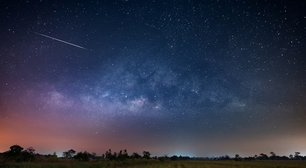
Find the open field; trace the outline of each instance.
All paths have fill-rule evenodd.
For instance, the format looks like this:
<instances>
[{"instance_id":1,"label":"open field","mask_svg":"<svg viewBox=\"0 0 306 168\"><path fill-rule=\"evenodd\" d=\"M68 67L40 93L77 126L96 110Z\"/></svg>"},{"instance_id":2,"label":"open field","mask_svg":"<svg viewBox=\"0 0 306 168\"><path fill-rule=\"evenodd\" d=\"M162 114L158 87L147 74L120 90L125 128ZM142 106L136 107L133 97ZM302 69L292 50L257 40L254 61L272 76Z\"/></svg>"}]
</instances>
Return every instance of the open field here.
<instances>
[{"instance_id":1,"label":"open field","mask_svg":"<svg viewBox=\"0 0 306 168\"><path fill-rule=\"evenodd\" d=\"M102 162L60 162L50 163L52 162L38 163L18 163L0 164L0 168L306 168L306 161L243 161L239 162L235 161L171 161L161 162L157 160L129 160L122 162L114 162L110 161Z\"/></svg>"}]
</instances>

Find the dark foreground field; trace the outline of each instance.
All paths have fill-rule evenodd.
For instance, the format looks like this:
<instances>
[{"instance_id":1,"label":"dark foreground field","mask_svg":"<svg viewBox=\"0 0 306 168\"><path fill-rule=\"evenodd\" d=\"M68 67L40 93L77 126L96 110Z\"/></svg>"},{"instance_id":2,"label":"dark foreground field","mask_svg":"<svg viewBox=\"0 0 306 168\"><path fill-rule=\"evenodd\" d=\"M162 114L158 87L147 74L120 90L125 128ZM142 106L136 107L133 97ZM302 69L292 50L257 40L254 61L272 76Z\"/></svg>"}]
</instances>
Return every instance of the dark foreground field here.
<instances>
[{"instance_id":1,"label":"dark foreground field","mask_svg":"<svg viewBox=\"0 0 306 168\"><path fill-rule=\"evenodd\" d=\"M171 161L161 162L157 160L129 160L122 162L86 162L88 163L82 162L60 162L50 163L52 162L46 163L18 163L0 164L0 168L306 168L306 161L243 161L239 162L235 161Z\"/></svg>"}]
</instances>

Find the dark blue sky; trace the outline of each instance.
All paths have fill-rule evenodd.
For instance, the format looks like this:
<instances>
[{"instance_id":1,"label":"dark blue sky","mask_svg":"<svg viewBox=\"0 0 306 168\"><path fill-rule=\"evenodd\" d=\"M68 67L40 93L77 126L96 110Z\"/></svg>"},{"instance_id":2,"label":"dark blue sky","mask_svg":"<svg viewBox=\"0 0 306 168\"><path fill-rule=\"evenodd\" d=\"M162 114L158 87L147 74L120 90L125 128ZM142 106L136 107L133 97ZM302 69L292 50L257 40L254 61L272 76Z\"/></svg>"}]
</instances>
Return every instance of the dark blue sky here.
<instances>
[{"instance_id":1,"label":"dark blue sky","mask_svg":"<svg viewBox=\"0 0 306 168\"><path fill-rule=\"evenodd\" d=\"M24 147L33 146L40 153L61 152L72 148L78 151L82 150L103 153L110 148L114 150L126 149L130 152L148 150L154 155L172 154L198 156L233 155L237 153L244 155L251 155L273 151L277 154L288 155L296 151L306 154L306 110L306 89L305 85L306 69L306 48L305 44L306 22L305 1L253 1L249 0L205 1L147 1L143 2L131 0L119 1L28 1L6 2L1 5L0 34L0 126L1 135L0 151L6 151L10 145L19 144Z\"/></svg>"}]
</instances>

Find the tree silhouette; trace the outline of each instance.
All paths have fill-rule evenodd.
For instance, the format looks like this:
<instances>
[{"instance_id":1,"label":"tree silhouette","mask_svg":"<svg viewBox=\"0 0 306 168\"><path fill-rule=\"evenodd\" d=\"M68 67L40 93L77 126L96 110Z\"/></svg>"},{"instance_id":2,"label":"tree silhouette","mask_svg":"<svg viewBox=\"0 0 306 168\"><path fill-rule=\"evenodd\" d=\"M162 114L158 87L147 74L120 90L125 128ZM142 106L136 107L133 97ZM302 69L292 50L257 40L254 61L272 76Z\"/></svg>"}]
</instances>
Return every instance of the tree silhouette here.
<instances>
[{"instance_id":1,"label":"tree silhouette","mask_svg":"<svg viewBox=\"0 0 306 168\"><path fill-rule=\"evenodd\" d=\"M96 153L94 152L92 152L91 155L94 159L96 157Z\"/></svg>"},{"instance_id":2,"label":"tree silhouette","mask_svg":"<svg viewBox=\"0 0 306 168\"><path fill-rule=\"evenodd\" d=\"M29 153L34 154L35 150L33 147L30 147L26 149Z\"/></svg>"},{"instance_id":3,"label":"tree silhouette","mask_svg":"<svg viewBox=\"0 0 306 168\"><path fill-rule=\"evenodd\" d=\"M13 154L20 154L22 152L23 148L21 146L17 145L14 145L10 147L10 152Z\"/></svg>"},{"instance_id":4,"label":"tree silhouette","mask_svg":"<svg viewBox=\"0 0 306 168\"><path fill-rule=\"evenodd\" d=\"M141 154L140 156L137 152L134 152L131 157L133 158L137 158L135 159L140 158L141 158Z\"/></svg>"},{"instance_id":5,"label":"tree silhouette","mask_svg":"<svg viewBox=\"0 0 306 168\"><path fill-rule=\"evenodd\" d=\"M124 157L121 149L118 154L118 160L122 161L123 159L124 161Z\"/></svg>"},{"instance_id":6,"label":"tree silhouette","mask_svg":"<svg viewBox=\"0 0 306 168\"><path fill-rule=\"evenodd\" d=\"M110 148L107 152L106 150L105 157L106 155L106 159L113 160L117 160L118 158L118 156L116 152L115 151L112 155L112 152Z\"/></svg>"},{"instance_id":7,"label":"tree silhouette","mask_svg":"<svg viewBox=\"0 0 306 168\"><path fill-rule=\"evenodd\" d=\"M301 159L300 152L295 152L294 158L298 160L300 160Z\"/></svg>"},{"instance_id":8,"label":"tree silhouette","mask_svg":"<svg viewBox=\"0 0 306 168\"><path fill-rule=\"evenodd\" d=\"M108 159L112 160L112 156L111 149L107 150L109 151L106 151L105 155L106 159Z\"/></svg>"},{"instance_id":9,"label":"tree silhouette","mask_svg":"<svg viewBox=\"0 0 306 168\"><path fill-rule=\"evenodd\" d=\"M172 160L178 160L178 156L176 155L174 155L169 158Z\"/></svg>"},{"instance_id":10,"label":"tree silhouette","mask_svg":"<svg viewBox=\"0 0 306 168\"><path fill-rule=\"evenodd\" d=\"M55 151L54 153L53 151L52 156L57 158L57 155Z\"/></svg>"},{"instance_id":11,"label":"tree silhouette","mask_svg":"<svg viewBox=\"0 0 306 168\"><path fill-rule=\"evenodd\" d=\"M70 158L74 157L72 156L77 152L72 149L68 150L70 151L63 152L63 157Z\"/></svg>"},{"instance_id":12,"label":"tree silhouette","mask_svg":"<svg viewBox=\"0 0 306 168\"><path fill-rule=\"evenodd\" d=\"M150 155L152 155L147 151L143 151L143 158L150 159Z\"/></svg>"},{"instance_id":13,"label":"tree silhouette","mask_svg":"<svg viewBox=\"0 0 306 168\"><path fill-rule=\"evenodd\" d=\"M127 158L129 157L127 150L125 149L123 153L124 157Z\"/></svg>"},{"instance_id":14,"label":"tree silhouette","mask_svg":"<svg viewBox=\"0 0 306 168\"><path fill-rule=\"evenodd\" d=\"M25 150L22 149L25 149L18 145L14 145L10 147L10 150L4 153L4 159L7 161L23 162L24 161L28 162L30 161L34 161L35 157L35 149L32 147L30 147Z\"/></svg>"},{"instance_id":15,"label":"tree silhouette","mask_svg":"<svg viewBox=\"0 0 306 168\"><path fill-rule=\"evenodd\" d=\"M115 151L112 155L112 159L110 160L117 160L117 157L118 155Z\"/></svg>"},{"instance_id":16,"label":"tree silhouette","mask_svg":"<svg viewBox=\"0 0 306 168\"><path fill-rule=\"evenodd\" d=\"M33 161L35 158L35 152L34 154L35 150L33 147L30 147L26 149L27 150L22 151L23 159L25 161Z\"/></svg>"},{"instance_id":17,"label":"tree silhouette","mask_svg":"<svg viewBox=\"0 0 306 168\"><path fill-rule=\"evenodd\" d=\"M237 155L236 153L235 158L234 160L237 161L241 161L241 158L238 153Z\"/></svg>"},{"instance_id":18,"label":"tree silhouette","mask_svg":"<svg viewBox=\"0 0 306 168\"><path fill-rule=\"evenodd\" d=\"M89 159L91 156L91 154L85 151L83 152L79 152L73 157L78 161L89 162L90 159Z\"/></svg>"},{"instance_id":19,"label":"tree silhouette","mask_svg":"<svg viewBox=\"0 0 306 168\"><path fill-rule=\"evenodd\" d=\"M4 153L5 160L13 160L17 162L21 162L23 161L23 157L22 152L23 148L21 146L17 145L14 145L10 147L10 150Z\"/></svg>"},{"instance_id":20,"label":"tree silhouette","mask_svg":"<svg viewBox=\"0 0 306 168\"><path fill-rule=\"evenodd\" d=\"M274 160L275 158L276 160L276 154L275 153L271 151L270 154L271 154L270 158Z\"/></svg>"},{"instance_id":21,"label":"tree silhouette","mask_svg":"<svg viewBox=\"0 0 306 168\"><path fill-rule=\"evenodd\" d=\"M262 153L261 153L259 158L262 160L267 160L269 158L266 154Z\"/></svg>"},{"instance_id":22,"label":"tree silhouette","mask_svg":"<svg viewBox=\"0 0 306 168\"><path fill-rule=\"evenodd\" d=\"M122 153L122 150L120 150L120 151L117 158L119 159L117 160L123 161L127 159L128 157L127 150L125 149Z\"/></svg>"}]
</instances>

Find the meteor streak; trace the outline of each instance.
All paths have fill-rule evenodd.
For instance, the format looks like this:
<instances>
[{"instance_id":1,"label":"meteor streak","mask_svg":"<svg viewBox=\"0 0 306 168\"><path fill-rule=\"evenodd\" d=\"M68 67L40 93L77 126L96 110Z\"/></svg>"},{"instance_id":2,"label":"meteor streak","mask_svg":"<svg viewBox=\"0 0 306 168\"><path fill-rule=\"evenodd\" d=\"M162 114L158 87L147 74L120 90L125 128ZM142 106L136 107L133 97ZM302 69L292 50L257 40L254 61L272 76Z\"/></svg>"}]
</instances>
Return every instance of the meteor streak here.
<instances>
[{"instance_id":1,"label":"meteor streak","mask_svg":"<svg viewBox=\"0 0 306 168\"><path fill-rule=\"evenodd\" d=\"M56 38L49 36L39 33L35 32L37 34L51 39L56 40L60 42L62 42L76 47L87 50L86 48L79 46L75 44L70 43Z\"/></svg>"}]
</instances>

